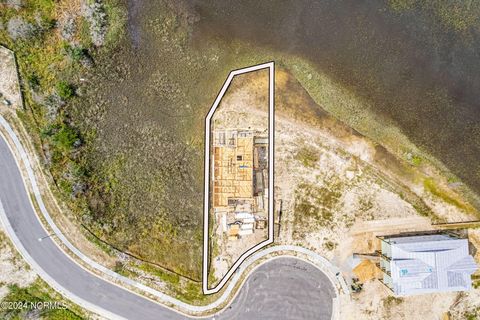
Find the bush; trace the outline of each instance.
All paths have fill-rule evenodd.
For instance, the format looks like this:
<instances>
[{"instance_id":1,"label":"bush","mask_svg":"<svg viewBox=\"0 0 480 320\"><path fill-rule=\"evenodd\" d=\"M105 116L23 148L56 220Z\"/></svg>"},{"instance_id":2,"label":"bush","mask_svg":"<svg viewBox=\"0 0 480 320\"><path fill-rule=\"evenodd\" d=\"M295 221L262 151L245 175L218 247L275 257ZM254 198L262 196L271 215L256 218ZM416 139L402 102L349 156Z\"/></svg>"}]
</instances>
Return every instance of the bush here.
<instances>
[{"instance_id":1,"label":"bush","mask_svg":"<svg viewBox=\"0 0 480 320\"><path fill-rule=\"evenodd\" d=\"M61 98L65 100L71 98L74 94L74 89L71 85L64 81L59 81L56 86L56 90L57 92L60 97Z\"/></svg>"},{"instance_id":2,"label":"bush","mask_svg":"<svg viewBox=\"0 0 480 320\"><path fill-rule=\"evenodd\" d=\"M88 51L88 50L83 48L79 46L72 46L68 45L66 46L65 47L65 51L68 56L74 61L76 62L80 62L83 66L88 67L94 66L93 65L93 60Z\"/></svg>"},{"instance_id":3,"label":"bush","mask_svg":"<svg viewBox=\"0 0 480 320\"><path fill-rule=\"evenodd\" d=\"M40 85L40 79L36 74L32 74L27 77L27 78L29 86L34 91L38 89Z\"/></svg>"},{"instance_id":4,"label":"bush","mask_svg":"<svg viewBox=\"0 0 480 320\"><path fill-rule=\"evenodd\" d=\"M65 47L65 51L66 53L72 60L77 61L81 60L85 55L86 54L86 50L78 46L74 46L66 45Z\"/></svg>"},{"instance_id":5,"label":"bush","mask_svg":"<svg viewBox=\"0 0 480 320\"><path fill-rule=\"evenodd\" d=\"M80 144L80 139L77 133L72 128L65 124L62 124L58 131L53 135L53 141L55 145L55 146L64 151L69 151L73 148Z\"/></svg>"},{"instance_id":6,"label":"bush","mask_svg":"<svg viewBox=\"0 0 480 320\"><path fill-rule=\"evenodd\" d=\"M421 165L422 161L422 158L421 157L417 155L413 155L411 161L414 166L418 166Z\"/></svg>"}]
</instances>

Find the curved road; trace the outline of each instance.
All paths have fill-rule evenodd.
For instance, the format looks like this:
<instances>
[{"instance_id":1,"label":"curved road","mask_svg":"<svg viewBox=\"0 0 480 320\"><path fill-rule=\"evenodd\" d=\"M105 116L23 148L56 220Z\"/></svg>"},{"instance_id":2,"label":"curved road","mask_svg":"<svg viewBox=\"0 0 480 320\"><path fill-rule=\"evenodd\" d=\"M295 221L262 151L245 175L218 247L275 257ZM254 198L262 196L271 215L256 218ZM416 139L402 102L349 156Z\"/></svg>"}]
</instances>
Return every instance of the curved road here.
<instances>
[{"instance_id":1,"label":"curved road","mask_svg":"<svg viewBox=\"0 0 480 320\"><path fill-rule=\"evenodd\" d=\"M0 210L4 211L19 241L36 264L60 286L64 288L88 305L95 306L109 312L112 318L141 319L185 319L185 316L104 280L83 269L61 251L48 235L40 223L32 207L19 170L13 156L4 139L0 135ZM330 319L332 312L332 299L335 295L330 281L320 270L305 262L292 258L279 258L268 262L261 266L251 275L235 300L227 310L216 318L225 319ZM40 237L48 237L39 242Z\"/></svg>"}]
</instances>

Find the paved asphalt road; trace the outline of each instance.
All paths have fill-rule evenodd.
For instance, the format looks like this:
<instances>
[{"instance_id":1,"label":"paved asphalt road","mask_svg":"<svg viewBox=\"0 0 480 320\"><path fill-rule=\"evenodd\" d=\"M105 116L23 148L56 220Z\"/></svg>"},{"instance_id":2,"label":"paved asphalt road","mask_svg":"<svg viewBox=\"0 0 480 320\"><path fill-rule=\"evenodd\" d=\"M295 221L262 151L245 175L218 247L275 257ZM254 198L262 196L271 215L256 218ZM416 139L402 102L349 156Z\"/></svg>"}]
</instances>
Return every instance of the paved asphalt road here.
<instances>
[{"instance_id":1,"label":"paved asphalt road","mask_svg":"<svg viewBox=\"0 0 480 320\"><path fill-rule=\"evenodd\" d=\"M32 208L17 165L4 139L0 138L0 198L8 218L17 236L30 255L44 271L70 292L87 301L127 319L186 319L182 315L103 280L82 269L62 252L49 237L39 243L38 238L47 236ZM330 319L334 292L330 283L323 273L307 263L291 258L283 258L273 260L260 267L251 276L230 308L221 315L220 319Z\"/></svg>"},{"instance_id":2,"label":"paved asphalt road","mask_svg":"<svg viewBox=\"0 0 480 320\"><path fill-rule=\"evenodd\" d=\"M322 320L332 319L332 299L336 296L333 287L327 276L314 266L300 260L286 257L273 260L261 266L249 277L236 298L228 308L217 319L236 319L240 320L261 319L272 319L307 320L311 319Z\"/></svg>"}]
</instances>

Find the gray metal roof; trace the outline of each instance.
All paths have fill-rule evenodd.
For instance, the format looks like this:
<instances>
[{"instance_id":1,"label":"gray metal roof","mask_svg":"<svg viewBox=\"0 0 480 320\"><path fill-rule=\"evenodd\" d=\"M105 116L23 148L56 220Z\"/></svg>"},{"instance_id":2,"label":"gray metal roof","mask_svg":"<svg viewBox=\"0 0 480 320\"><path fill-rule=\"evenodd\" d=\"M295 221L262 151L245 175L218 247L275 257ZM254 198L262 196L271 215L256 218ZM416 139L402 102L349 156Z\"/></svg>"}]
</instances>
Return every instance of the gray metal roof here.
<instances>
[{"instance_id":1,"label":"gray metal roof","mask_svg":"<svg viewBox=\"0 0 480 320\"><path fill-rule=\"evenodd\" d=\"M451 237L447 235L430 235L426 236L417 236L392 238L386 239L391 244L391 254L390 269L394 292L398 295L406 295L445 291L462 291L471 289L471 274L475 272L478 267L468 250L468 240Z\"/></svg>"}]
</instances>

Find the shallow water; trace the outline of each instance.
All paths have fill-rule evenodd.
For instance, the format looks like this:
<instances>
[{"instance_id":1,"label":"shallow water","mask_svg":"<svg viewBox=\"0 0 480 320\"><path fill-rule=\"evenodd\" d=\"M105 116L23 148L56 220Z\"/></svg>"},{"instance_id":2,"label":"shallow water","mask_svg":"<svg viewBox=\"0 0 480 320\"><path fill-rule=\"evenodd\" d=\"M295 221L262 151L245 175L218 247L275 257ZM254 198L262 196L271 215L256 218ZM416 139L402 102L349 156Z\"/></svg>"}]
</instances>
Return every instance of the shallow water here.
<instances>
[{"instance_id":1,"label":"shallow water","mask_svg":"<svg viewBox=\"0 0 480 320\"><path fill-rule=\"evenodd\" d=\"M195 38L213 37L228 40L236 38L252 44L302 56L312 62L322 72L326 73L371 102L373 110L393 120L412 141L422 147L444 163L480 194L480 41L478 24L464 32L457 32L433 19L428 13L417 10L400 13L392 12L383 1L360 1L356 0L334 1L209 1L198 0L189 8L201 17L194 28Z\"/></svg>"}]
</instances>

